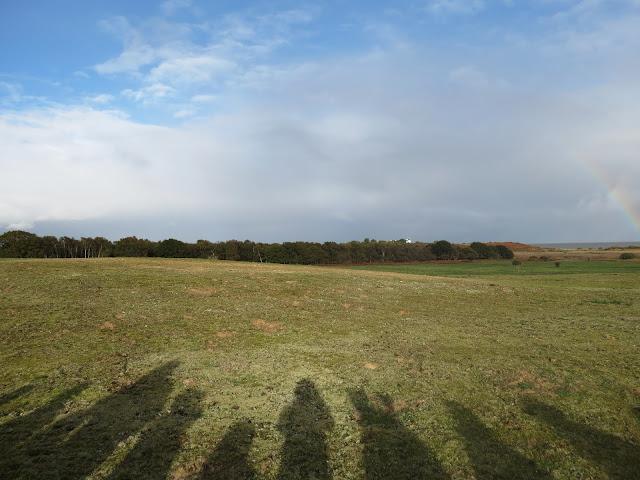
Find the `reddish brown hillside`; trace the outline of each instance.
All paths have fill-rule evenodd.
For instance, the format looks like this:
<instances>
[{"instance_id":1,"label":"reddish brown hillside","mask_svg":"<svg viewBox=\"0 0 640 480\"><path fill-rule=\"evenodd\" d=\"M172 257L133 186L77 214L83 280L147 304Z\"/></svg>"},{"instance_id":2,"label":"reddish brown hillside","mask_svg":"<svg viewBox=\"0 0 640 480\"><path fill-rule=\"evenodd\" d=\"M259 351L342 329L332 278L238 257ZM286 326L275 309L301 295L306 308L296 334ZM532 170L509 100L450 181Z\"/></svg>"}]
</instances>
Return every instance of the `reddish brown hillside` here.
<instances>
[{"instance_id":1,"label":"reddish brown hillside","mask_svg":"<svg viewBox=\"0 0 640 480\"><path fill-rule=\"evenodd\" d=\"M541 247L533 246L521 243L515 242L488 242L487 245L495 246L498 245L502 245L508 248L513 251L526 251L541 250Z\"/></svg>"}]
</instances>

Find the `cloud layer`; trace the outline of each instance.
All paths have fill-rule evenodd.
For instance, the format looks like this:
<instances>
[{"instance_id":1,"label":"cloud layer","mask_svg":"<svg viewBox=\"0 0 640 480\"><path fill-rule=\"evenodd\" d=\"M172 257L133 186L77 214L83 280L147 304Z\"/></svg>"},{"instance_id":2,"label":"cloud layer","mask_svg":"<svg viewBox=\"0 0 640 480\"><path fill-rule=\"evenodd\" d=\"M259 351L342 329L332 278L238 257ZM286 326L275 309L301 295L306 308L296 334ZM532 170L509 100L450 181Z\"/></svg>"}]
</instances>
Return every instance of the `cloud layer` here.
<instances>
[{"instance_id":1,"label":"cloud layer","mask_svg":"<svg viewBox=\"0 0 640 480\"><path fill-rule=\"evenodd\" d=\"M106 87L65 101L19 102L20 89L8 81L0 84L7 92L0 116L0 227L50 229L40 233L118 236L178 237L184 240L246 238L260 241L380 239L411 237L418 240L612 241L637 239L640 204L640 88L636 82L638 39L631 32L640 30L640 5L620 0L612 11L599 2L563 2L563 10L548 2L516 12L505 2L427 2L411 13L351 11L350 21L336 23L330 12L311 9L240 10L213 17L182 0L162 3L157 14L134 23L118 15L101 21L102 31L121 40L122 50L82 71ZM421 28L444 26L455 16L464 16L473 38L427 34ZM497 13L535 23L532 31L511 28ZM340 33L344 46L327 46L327 28Z\"/></svg>"}]
</instances>

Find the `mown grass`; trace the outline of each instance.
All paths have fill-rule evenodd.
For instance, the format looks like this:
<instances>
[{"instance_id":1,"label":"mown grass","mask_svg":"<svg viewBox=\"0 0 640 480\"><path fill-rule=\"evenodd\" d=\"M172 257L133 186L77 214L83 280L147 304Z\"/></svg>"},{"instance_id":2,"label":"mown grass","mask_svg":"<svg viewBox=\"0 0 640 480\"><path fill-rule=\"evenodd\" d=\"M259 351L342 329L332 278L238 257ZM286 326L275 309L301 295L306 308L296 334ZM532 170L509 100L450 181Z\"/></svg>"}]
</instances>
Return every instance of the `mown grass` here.
<instances>
[{"instance_id":1,"label":"mown grass","mask_svg":"<svg viewBox=\"0 0 640 480\"><path fill-rule=\"evenodd\" d=\"M468 264L407 266L403 273L191 260L145 259L3 260L0 266L0 479L52 478L346 478L636 478L640 467L640 263L607 262L524 262L519 271L509 262L473 262Z\"/></svg>"}]
</instances>

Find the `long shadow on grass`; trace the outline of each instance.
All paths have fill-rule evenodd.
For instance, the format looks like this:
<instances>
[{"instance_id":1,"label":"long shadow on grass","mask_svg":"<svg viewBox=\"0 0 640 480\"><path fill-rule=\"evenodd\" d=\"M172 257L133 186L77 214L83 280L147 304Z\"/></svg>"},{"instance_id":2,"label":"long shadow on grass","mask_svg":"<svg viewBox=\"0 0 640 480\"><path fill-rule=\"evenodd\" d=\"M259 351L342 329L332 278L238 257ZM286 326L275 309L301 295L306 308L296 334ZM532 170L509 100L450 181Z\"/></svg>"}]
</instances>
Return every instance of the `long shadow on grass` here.
<instances>
[{"instance_id":1,"label":"long shadow on grass","mask_svg":"<svg viewBox=\"0 0 640 480\"><path fill-rule=\"evenodd\" d=\"M20 473L20 462L18 457L24 456L29 445L36 441L37 437L63 410L67 402L87 388L86 384L82 384L66 390L55 396L51 401L27 414L6 422L0 426L0 479L20 478L13 472Z\"/></svg>"},{"instance_id":2,"label":"long shadow on grass","mask_svg":"<svg viewBox=\"0 0 640 480\"><path fill-rule=\"evenodd\" d=\"M448 405L454 419L456 429L464 439L467 451L477 478L482 479L551 479L550 473L538 466L532 461L502 442L468 409L456 402L450 401Z\"/></svg>"},{"instance_id":3,"label":"long shadow on grass","mask_svg":"<svg viewBox=\"0 0 640 480\"><path fill-rule=\"evenodd\" d=\"M256 473L249 462L249 453L253 439L255 435L255 428L249 419L235 423L231 426L223 438L219 441L202 470L199 479L204 480L252 480L257 478Z\"/></svg>"},{"instance_id":4,"label":"long shadow on grass","mask_svg":"<svg viewBox=\"0 0 640 480\"><path fill-rule=\"evenodd\" d=\"M48 404L25 418L1 427L3 444L8 441L8 452L3 452L0 461L0 478L14 479L81 479L90 474L118 449L119 444L133 435L140 433L140 438L121 470L127 472L130 478L162 478L176 451L176 446L170 438L166 457L159 461L151 459L146 463L137 463L138 452L151 452L156 444L160 448L168 445L158 438L156 431L159 427L158 416L162 411L172 390L171 375L179 363L169 362L155 369L130 386L109 395L84 411L75 412L55 420L62 411L66 402L85 387L80 386L59 395ZM168 436L185 429L181 426L172 424L173 420L165 420L162 427L176 427ZM133 473L134 464L143 470ZM198 403L198 397L190 399Z\"/></svg>"},{"instance_id":5,"label":"long shadow on grass","mask_svg":"<svg viewBox=\"0 0 640 480\"><path fill-rule=\"evenodd\" d=\"M559 409L533 399L526 399L523 409L526 413L532 415L548 424L573 444L579 455L601 465L611 478L621 479L638 478L640 470L640 446L628 442L616 436L570 419Z\"/></svg>"},{"instance_id":6,"label":"long shadow on grass","mask_svg":"<svg viewBox=\"0 0 640 480\"><path fill-rule=\"evenodd\" d=\"M284 442L281 453L281 463L278 475L278 480L291 479L330 479L326 439L326 434L334 425L333 419L322 397L316 388L313 382L307 379L302 379L297 384L293 401L282 412L279 419L278 428L285 436Z\"/></svg>"},{"instance_id":7,"label":"long shadow on grass","mask_svg":"<svg viewBox=\"0 0 640 480\"><path fill-rule=\"evenodd\" d=\"M364 448L364 466L367 479L403 480L424 479L445 479L449 478L433 454L419 438L399 421L394 414L393 401L388 395L378 395L373 404L362 389L358 389L349 392L350 399L358 413Z\"/></svg>"},{"instance_id":8,"label":"long shadow on grass","mask_svg":"<svg viewBox=\"0 0 640 480\"><path fill-rule=\"evenodd\" d=\"M19 388L10 393L4 394L0 396L0 406L10 402L19 397L31 391L34 387L31 385L26 385Z\"/></svg>"},{"instance_id":9,"label":"long shadow on grass","mask_svg":"<svg viewBox=\"0 0 640 480\"><path fill-rule=\"evenodd\" d=\"M201 402L203 395L199 390L188 389L176 396L168 410L145 427L141 433L141 438L135 446L119 464L108 480L123 480L143 478L163 479L167 476L173 459L181 447L183 434L202 412Z\"/></svg>"}]
</instances>

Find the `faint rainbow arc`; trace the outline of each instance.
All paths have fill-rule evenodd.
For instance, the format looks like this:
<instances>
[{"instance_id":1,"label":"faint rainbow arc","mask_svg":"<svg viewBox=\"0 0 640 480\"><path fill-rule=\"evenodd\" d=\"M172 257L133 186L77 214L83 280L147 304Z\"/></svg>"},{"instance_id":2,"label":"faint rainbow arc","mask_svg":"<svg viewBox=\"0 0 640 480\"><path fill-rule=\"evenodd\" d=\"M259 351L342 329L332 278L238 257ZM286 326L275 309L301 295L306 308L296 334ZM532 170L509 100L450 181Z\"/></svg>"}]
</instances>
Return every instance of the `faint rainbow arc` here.
<instances>
[{"instance_id":1,"label":"faint rainbow arc","mask_svg":"<svg viewBox=\"0 0 640 480\"><path fill-rule=\"evenodd\" d=\"M594 164L589 162L584 162L588 170L596 180L603 188L610 197L614 200L637 233L640 235L640 205L636 206L630 196L628 196L625 190L618 188L615 184L609 177L605 171Z\"/></svg>"}]
</instances>

